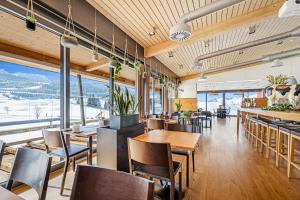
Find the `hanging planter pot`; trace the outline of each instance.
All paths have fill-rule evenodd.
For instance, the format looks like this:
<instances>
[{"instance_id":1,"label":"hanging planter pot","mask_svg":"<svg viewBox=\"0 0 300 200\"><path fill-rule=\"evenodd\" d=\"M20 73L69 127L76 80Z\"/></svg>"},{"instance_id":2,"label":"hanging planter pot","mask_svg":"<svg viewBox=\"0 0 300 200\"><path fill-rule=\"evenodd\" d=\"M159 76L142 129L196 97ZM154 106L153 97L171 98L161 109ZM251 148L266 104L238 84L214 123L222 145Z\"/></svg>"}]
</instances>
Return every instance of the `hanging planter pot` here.
<instances>
[{"instance_id":1,"label":"hanging planter pot","mask_svg":"<svg viewBox=\"0 0 300 200\"><path fill-rule=\"evenodd\" d=\"M61 38L61 45L67 48L73 48L77 46L78 46L78 39L74 36L66 34L63 34Z\"/></svg>"},{"instance_id":2,"label":"hanging planter pot","mask_svg":"<svg viewBox=\"0 0 300 200\"><path fill-rule=\"evenodd\" d=\"M26 14L26 28L31 31L35 31L36 29L36 24L37 20L35 18L33 7L33 2L32 0L28 0ZM29 14L30 12L30 16Z\"/></svg>"},{"instance_id":3,"label":"hanging planter pot","mask_svg":"<svg viewBox=\"0 0 300 200\"><path fill-rule=\"evenodd\" d=\"M36 29L36 22L38 21L30 16L27 16L26 19L26 28L31 31L35 31Z\"/></svg>"},{"instance_id":4,"label":"hanging planter pot","mask_svg":"<svg viewBox=\"0 0 300 200\"><path fill-rule=\"evenodd\" d=\"M134 66L135 70L138 72L139 72L141 68L141 64L142 65L140 61L135 61Z\"/></svg>"},{"instance_id":5,"label":"hanging planter pot","mask_svg":"<svg viewBox=\"0 0 300 200\"><path fill-rule=\"evenodd\" d=\"M95 51L93 49L92 56L92 61L94 62L98 62L99 58L99 54Z\"/></svg>"},{"instance_id":6,"label":"hanging planter pot","mask_svg":"<svg viewBox=\"0 0 300 200\"><path fill-rule=\"evenodd\" d=\"M72 48L78 46L78 40L74 35L75 33L75 29L72 16L71 9L71 5L70 0L69 0L68 7L68 15L66 21L65 29L64 33L61 37L61 45L67 48ZM72 34L71 30L73 30L73 32L74 34Z\"/></svg>"}]
</instances>

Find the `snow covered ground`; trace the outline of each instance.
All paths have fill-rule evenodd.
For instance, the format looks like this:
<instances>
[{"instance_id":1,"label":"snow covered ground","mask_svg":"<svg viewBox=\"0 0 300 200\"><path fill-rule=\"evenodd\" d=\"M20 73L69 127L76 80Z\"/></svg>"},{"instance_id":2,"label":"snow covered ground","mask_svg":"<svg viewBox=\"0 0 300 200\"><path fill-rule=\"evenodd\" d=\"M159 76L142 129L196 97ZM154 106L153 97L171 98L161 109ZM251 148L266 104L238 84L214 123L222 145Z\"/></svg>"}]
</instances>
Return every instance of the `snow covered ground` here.
<instances>
[{"instance_id":1,"label":"snow covered ground","mask_svg":"<svg viewBox=\"0 0 300 200\"><path fill-rule=\"evenodd\" d=\"M17 100L13 99L0 95L0 122L18 121L29 120L37 120L37 112L40 114L39 119L45 119L58 118L60 115L60 99L41 99L33 100L23 99ZM71 99L71 108L70 106L71 118L73 120L80 120L80 108L79 104L77 104L75 99ZM85 113L87 119L94 119L97 115L99 113L100 109L85 106ZM108 111L103 109L104 116L108 118ZM104 106L104 99L102 103Z\"/></svg>"}]
</instances>

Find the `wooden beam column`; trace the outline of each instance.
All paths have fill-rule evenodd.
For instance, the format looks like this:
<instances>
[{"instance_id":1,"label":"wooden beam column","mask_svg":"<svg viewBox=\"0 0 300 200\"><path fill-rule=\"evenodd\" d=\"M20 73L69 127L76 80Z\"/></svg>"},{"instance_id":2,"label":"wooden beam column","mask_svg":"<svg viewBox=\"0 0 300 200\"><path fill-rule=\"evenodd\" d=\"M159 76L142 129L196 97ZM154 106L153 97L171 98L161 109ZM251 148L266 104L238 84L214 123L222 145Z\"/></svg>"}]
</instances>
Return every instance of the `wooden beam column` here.
<instances>
[{"instance_id":1,"label":"wooden beam column","mask_svg":"<svg viewBox=\"0 0 300 200\"><path fill-rule=\"evenodd\" d=\"M83 95L82 82L81 75L78 74L77 77L78 83L78 87L79 99L80 107L81 121L83 126L87 125L86 124L85 118L84 107L84 102Z\"/></svg>"}]
</instances>

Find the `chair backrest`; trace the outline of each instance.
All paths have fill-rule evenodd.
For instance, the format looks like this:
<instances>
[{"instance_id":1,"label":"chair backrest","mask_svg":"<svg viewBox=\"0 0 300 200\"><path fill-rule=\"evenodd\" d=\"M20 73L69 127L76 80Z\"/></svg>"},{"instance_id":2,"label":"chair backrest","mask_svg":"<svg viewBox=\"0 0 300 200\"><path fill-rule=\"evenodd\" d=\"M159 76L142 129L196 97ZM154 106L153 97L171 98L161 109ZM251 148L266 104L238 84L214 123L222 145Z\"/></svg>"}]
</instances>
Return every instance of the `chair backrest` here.
<instances>
[{"instance_id":1,"label":"chair backrest","mask_svg":"<svg viewBox=\"0 0 300 200\"><path fill-rule=\"evenodd\" d=\"M191 125L175 124L168 124L168 130L173 131L189 132L192 133L193 131L193 126Z\"/></svg>"},{"instance_id":2,"label":"chair backrest","mask_svg":"<svg viewBox=\"0 0 300 200\"><path fill-rule=\"evenodd\" d=\"M43 128L42 132L46 147L47 151L49 151L49 148L63 148L64 146L64 138L62 138L62 136L61 131L52 131L44 129Z\"/></svg>"},{"instance_id":3,"label":"chair backrest","mask_svg":"<svg viewBox=\"0 0 300 200\"><path fill-rule=\"evenodd\" d=\"M47 155L47 154L40 151L26 148L18 148L15 157L13 165L7 184L6 188L11 191L14 181L25 184L33 188L38 194L40 200L45 200L46 196L49 177L51 165L52 158Z\"/></svg>"},{"instance_id":4,"label":"chair backrest","mask_svg":"<svg viewBox=\"0 0 300 200\"><path fill-rule=\"evenodd\" d=\"M157 129L164 129L164 120L162 119L150 119L152 118L148 119L148 126L147 124L148 129L154 130Z\"/></svg>"},{"instance_id":5,"label":"chair backrest","mask_svg":"<svg viewBox=\"0 0 300 200\"><path fill-rule=\"evenodd\" d=\"M71 196L70 200L86 200L84 199L93 200L103 199L118 200L125 200L129 199L136 200L152 200L154 193L154 183L146 179L122 172L98 167L94 166L78 165L77 168L73 185Z\"/></svg>"},{"instance_id":6,"label":"chair backrest","mask_svg":"<svg viewBox=\"0 0 300 200\"><path fill-rule=\"evenodd\" d=\"M1 167L2 160L4 153L6 143L4 141L0 140L0 165Z\"/></svg>"},{"instance_id":7,"label":"chair backrest","mask_svg":"<svg viewBox=\"0 0 300 200\"><path fill-rule=\"evenodd\" d=\"M211 117L212 115L213 114L209 111L203 111L202 110L201 115L206 115L204 116Z\"/></svg>"},{"instance_id":8,"label":"chair backrest","mask_svg":"<svg viewBox=\"0 0 300 200\"><path fill-rule=\"evenodd\" d=\"M130 138L128 138L128 146L129 162L130 170L131 174L134 170L134 167L133 162L136 162L141 164L146 165L157 167L165 168L170 171L169 172L169 177L166 178L172 179L174 178L174 174L172 156L170 144L166 143L156 143L144 142L140 141Z\"/></svg>"}]
</instances>

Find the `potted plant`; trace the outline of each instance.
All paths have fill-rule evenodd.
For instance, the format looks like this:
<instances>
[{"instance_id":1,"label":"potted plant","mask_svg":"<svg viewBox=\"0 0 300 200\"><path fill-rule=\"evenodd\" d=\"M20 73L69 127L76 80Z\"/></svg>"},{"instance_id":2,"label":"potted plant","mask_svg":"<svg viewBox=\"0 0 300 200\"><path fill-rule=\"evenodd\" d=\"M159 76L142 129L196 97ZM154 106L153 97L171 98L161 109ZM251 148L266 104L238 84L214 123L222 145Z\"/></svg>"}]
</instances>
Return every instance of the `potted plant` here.
<instances>
[{"instance_id":1,"label":"potted plant","mask_svg":"<svg viewBox=\"0 0 300 200\"><path fill-rule=\"evenodd\" d=\"M37 20L35 18L33 7L33 2L32 0L28 0L26 15L26 28L31 31L35 31L36 29L36 24ZM29 14L30 12L30 16Z\"/></svg>"},{"instance_id":2,"label":"potted plant","mask_svg":"<svg viewBox=\"0 0 300 200\"><path fill-rule=\"evenodd\" d=\"M26 27L28 30L35 31L36 29L36 23L37 21L34 17L28 16L26 18Z\"/></svg>"},{"instance_id":3,"label":"potted plant","mask_svg":"<svg viewBox=\"0 0 300 200\"><path fill-rule=\"evenodd\" d=\"M182 103L181 104L180 100L177 102L175 102L176 110L177 114L178 113L181 111Z\"/></svg>"},{"instance_id":4,"label":"potted plant","mask_svg":"<svg viewBox=\"0 0 300 200\"><path fill-rule=\"evenodd\" d=\"M268 80L271 85L286 85L288 82L287 83L288 77L280 74L280 75L277 76L269 75L267 77Z\"/></svg>"},{"instance_id":5,"label":"potted plant","mask_svg":"<svg viewBox=\"0 0 300 200\"><path fill-rule=\"evenodd\" d=\"M113 113L114 114L110 117L111 121L110 127L114 129L118 129L127 127L132 126L136 124L138 124L139 119L139 115L135 114L138 104L139 103L135 103L134 98L134 96L129 92L127 88L125 88L125 91L123 90L118 86L113 91L114 106L111 106Z\"/></svg>"}]
</instances>

